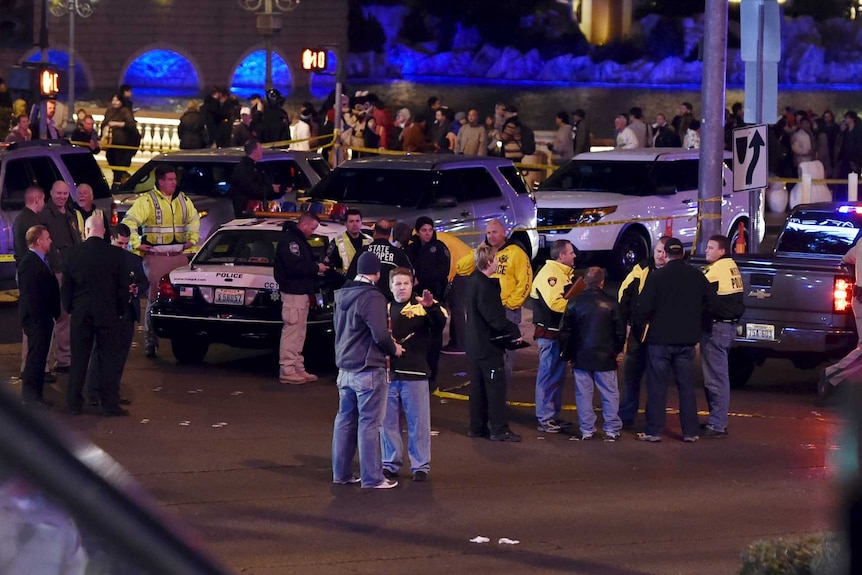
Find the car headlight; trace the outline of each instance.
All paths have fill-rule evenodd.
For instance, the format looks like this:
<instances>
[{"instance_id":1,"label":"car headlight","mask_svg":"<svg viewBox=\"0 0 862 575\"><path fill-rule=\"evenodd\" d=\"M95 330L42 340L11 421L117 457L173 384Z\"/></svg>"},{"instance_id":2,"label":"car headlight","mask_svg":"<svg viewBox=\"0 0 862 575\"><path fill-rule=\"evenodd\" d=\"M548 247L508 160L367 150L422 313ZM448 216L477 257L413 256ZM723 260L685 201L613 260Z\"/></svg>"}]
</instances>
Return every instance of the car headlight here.
<instances>
[{"instance_id":1,"label":"car headlight","mask_svg":"<svg viewBox=\"0 0 862 575\"><path fill-rule=\"evenodd\" d=\"M609 207L593 208L584 209L577 222L577 224L589 224L598 222L604 217L613 213L617 210L617 206L607 206Z\"/></svg>"}]
</instances>

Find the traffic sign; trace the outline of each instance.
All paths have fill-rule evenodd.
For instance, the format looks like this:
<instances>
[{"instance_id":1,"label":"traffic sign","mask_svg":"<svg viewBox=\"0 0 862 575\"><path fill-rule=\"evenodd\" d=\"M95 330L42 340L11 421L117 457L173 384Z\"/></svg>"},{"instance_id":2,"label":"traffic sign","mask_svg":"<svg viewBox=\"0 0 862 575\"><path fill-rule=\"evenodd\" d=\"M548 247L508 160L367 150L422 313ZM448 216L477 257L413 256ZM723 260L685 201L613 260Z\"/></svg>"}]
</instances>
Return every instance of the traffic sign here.
<instances>
[{"instance_id":1,"label":"traffic sign","mask_svg":"<svg viewBox=\"0 0 862 575\"><path fill-rule=\"evenodd\" d=\"M738 192L763 189L768 186L768 125L762 124L733 129L733 148L732 152L733 160L733 192Z\"/></svg>"}]
</instances>

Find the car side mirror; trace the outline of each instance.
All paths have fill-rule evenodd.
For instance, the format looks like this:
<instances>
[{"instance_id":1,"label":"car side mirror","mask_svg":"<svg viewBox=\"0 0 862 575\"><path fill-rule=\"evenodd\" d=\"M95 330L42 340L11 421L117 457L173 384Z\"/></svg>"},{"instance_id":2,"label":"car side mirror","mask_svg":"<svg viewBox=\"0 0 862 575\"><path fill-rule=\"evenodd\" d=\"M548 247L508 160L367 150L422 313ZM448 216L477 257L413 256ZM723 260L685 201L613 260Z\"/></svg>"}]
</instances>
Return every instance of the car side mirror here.
<instances>
[{"instance_id":1,"label":"car side mirror","mask_svg":"<svg viewBox=\"0 0 862 575\"><path fill-rule=\"evenodd\" d=\"M445 196L440 197L435 202L430 205L431 208L448 208L457 206L458 203L455 197Z\"/></svg>"}]
</instances>

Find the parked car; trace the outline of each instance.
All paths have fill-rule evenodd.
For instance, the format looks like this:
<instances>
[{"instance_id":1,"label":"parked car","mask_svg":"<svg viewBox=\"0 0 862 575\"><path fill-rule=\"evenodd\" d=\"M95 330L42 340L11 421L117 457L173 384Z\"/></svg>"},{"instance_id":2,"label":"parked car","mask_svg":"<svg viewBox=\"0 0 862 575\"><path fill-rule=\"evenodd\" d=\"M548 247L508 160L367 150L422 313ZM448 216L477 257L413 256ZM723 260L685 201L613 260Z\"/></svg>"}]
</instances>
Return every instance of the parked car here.
<instances>
[{"instance_id":1,"label":"parked car","mask_svg":"<svg viewBox=\"0 0 862 575\"><path fill-rule=\"evenodd\" d=\"M798 205L789 213L771 254L733 255L743 278L746 311L737 326L736 335L729 354L730 377L733 385L740 386L746 383L755 368L769 358L789 359L798 369L813 368L825 361L842 357L857 345L858 340L851 306L855 276L853 268L842 264L842 258L860 237L862 229L862 202L831 202Z\"/></svg>"},{"instance_id":2,"label":"parked car","mask_svg":"<svg viewBox=\"0 0 862 575\"><path fill-rule=\"evenodd\" d=\"M282 219L271 218L239 219L224 224L210 236L188 265L172 271L159 282L157 300L152 309L153 326L158 336L171 341L173 355L180 363L197 363L203 359L211 343L221 343L240 348L278 349L282 325L280 292L273 276L276 248L281 237L284 223L295 217ZM306 349L316 351L309 357L319 358L332 353L334 343L332 326L334 291L342 283L339 274L332 272L317 281L317 289L309 310ZM318 261L323 261L330 242L347 230L343 224L322 221L309 242Z\"/></svg>"},{"instance_id":3,"label":"parked car","mask_svg":"<svg viewBox=\"0 0 862 575\"><path fill-rule=\"evenodd\" d=\"M453 155L421 154L408 156L383 156L350 160L338 166L310 190L306 200L315 211L336 216L348 208L358 208L367 223L382 218L403 222L413 227L418 216L429 216L438 230L456 233L468 244L475 246L484 239L486 226L490 220L499 219L511 232L511 238L522 246L531 258L537 254L539 236L535 230L536 216L535 202L520 173L510 159Z\"/></svg>"},{"instance_id":4,"label":"parked car","mask_svg":"<svg viewBox=\"0 0 862 575\"><path fill-rule=\"evenodd\" d=\"M234 218L233 204L228 196L233 170L245 154L241 148L218 149L187 150L162 154L152 159L136 171L114 194L114 200L120 221L139 195L152 190L156 186L154 172L158 165L170 164L177 169L178 189L191 199L201 215L201 241L215 229ZM323 156L315 152L303 152L272 149L264 149L260 165L286 193L282 201L293 202L331 171L329 165Z\"/></svg>"},{"instance_id":5,"label":"parked car","mask_svg":"<svg viewBox=\"0 0 862 575\"><path fill-rule=\"evenodd\" d=\"M585 257L582 263L589 258L605 260L612 275L622 279L635 264L650 256L655 241L668 229L686 245L694 243L697 226L699 151L673 148L641 148L580 154L552 174L535 192L540 231L540 244L543 248L558 239L569 239ZM732 171L726 166L730 159L730 153L726 151L723 171L722 214L722 230L735 244L741 222L747 234L750 227L749 192L732 193ZM761 212L758 230L765 229Z\"/></svg>"},{"instance_id":6,"label":"parked car","mask_svg":"<svg viewBox=\"0 0 862 575\"><path fill-rule=\"evenodd\" d=\"M77 184L85 183L92 185L96 206L109 211L111 207L111 196L110 189L101 170L89 149L73 146L66 140L36 140L12 144L7 147L0 147L0 216L0 284L4 287L14 287L15 268L13 256L14 246L12 224L24 206L24 193L29 186L36 185L45 190L47 200L49 191L55 181L62 180L69 185L73 202L77 197Z\"/></svg>"}]
</instances>

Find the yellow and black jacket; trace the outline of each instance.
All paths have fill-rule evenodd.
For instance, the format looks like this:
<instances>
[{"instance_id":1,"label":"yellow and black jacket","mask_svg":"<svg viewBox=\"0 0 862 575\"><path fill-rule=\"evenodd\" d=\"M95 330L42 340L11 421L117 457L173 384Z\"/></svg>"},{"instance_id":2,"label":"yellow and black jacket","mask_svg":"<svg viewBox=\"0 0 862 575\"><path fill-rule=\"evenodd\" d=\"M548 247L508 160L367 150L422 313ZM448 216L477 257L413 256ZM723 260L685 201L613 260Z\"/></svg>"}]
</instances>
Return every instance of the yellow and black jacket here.
<instances>
[{"instance_id":1,"label":"yellow and black jacket","mask_svg":"<svg viewBox=\"0 0 862 575\"><path fill-rule=\"evenodd\" d=\"M711 320L716 321L736 321L745 313L744 294L744 287L741 274L734 260L729 256L725 256L704 267L704 272L711 286L716 292L715 306L711 311Z\"/></svg>"},{"instance_id":2,"label":"yellow and black jacket","mask_svg":"<svg viewBox=\"0 0 862 575\"><path fill-rule=\"evenodd\" d=\"M200 215L189 198L182 191L169 198L156 188L152 192L141 194L126 214L123 221L131 230L130 243L131 249L136 249L143 243L151 245L183 244L189 242L194 245L185 251L190 254L196 252L200 234Z\"/></svg>"},{"instance_id":3,"label":"yellow and black jacket","mask_svg":"<svg viewBox=\"0 0 862 575\"><path fill-rule=\"evenodd\" d=\"M503 305L508 309L515 310L521 308L529 295L532 288L533 275L530 260L523 248L516 243L508 242L497 252L499 263L497 272L491 276L498 279L501 287L501 297ZM472 252L462 257L458 262L457 275L467 276L471 275L475 269Z\"/></svg>"},{"instance_id":4,"label":"yellow and black jacket","mask_svg":"<svg viewBox=\"0 0 862 575\"><path fill-rule=\"evenodd\" d=\"M559 332L560 321L566 308L567 301L564 297L572 283L573 270L571 267L554 260L546 260L545 264L537 273L533 282L530 296L533 300L533 322L536 326L534 338L541 338L556 339Z\"/></svg>"}]
</instances>

